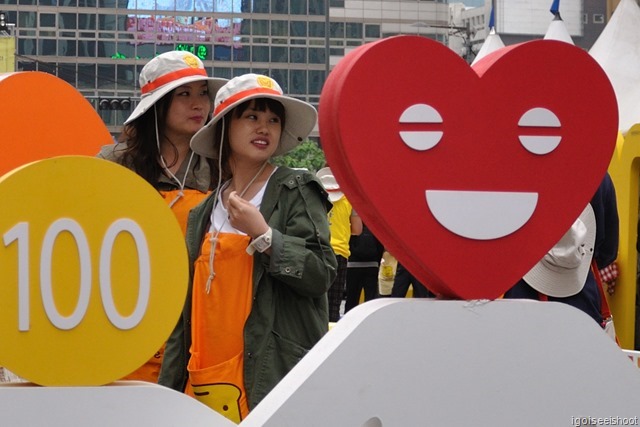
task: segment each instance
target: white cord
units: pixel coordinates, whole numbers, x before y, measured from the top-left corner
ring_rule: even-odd
[[[169,207],[172,208],[178,200],[184,196],[184,189],[193,158],[195,153],[192,150],[182,182],[175,176],[168,167],[164,158],[161,152],[159,136],[157,115],[156,106],[154,103],[154,110],[156,141],[161,163],[164,169],[172,179],[176,182],[179,187],[179,191],[177,196],[169,203]]]
[[[215,251],[217,244],[219,234],[229,218],[225,217],[222,224],[211,235],[209,240],[210,244],[209,267],[210,273],[205,286],[206,293],[210,294],[211,284],[215,277],[214,263]],[[214,211],[216,205],[219,201],[220,191],[223,186],[226,188],[226,185],[229,181],[223,185],[219,183],[222,178],[222,152],[225,121],[223,117],[222,124],[221,143],[220,143],[218,163],[218,184],[215,195],[214,204]],[[268,161],[265,161],[255,175],[238,195],[242,198],[250,187],[262,173],[267,165]]]

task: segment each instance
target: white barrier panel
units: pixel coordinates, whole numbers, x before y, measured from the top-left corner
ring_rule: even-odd
[[[522,426],[637,425],[640,412],[640,375],[629,359],[592,319],[574,308],[558,303],[514,300],[480,301],[441,301],[425,299],[379,299],[361,305],[349,312],[241,423],[240,427],[311,427],[480,426],[503,427]],[[3,415],[2,425],[16,427],[42,425],[57,427],[78,426],[160,427],[189,426],[227,427],[236,425],[190,397],[156,385],[132,382],[117,382],[111,385],[98,387],[39,387],[26,384],[0,385],[0,411]]]
[[[155,384],[133,381],[120,381],[106,386],[92,387],[40,387],[29,383],[9,384],[0,385],[0,425],[15,427],[49,426],[54,427],[79,427],[83,426],[100,427],[154,426],[225,427],[233,427],[235,424],[196,400],[183,394]]]
[[[591,318],[569,306],[557,303],[511,300],[481,301],[442,301],[419,299],[381,299],[366,303],[349,312],[332,330],[257,407],[241,425],[245,427],[319,426],[493,426],[559,426],[582,425],[587,418],[636,423],[640,414],[640,376],[628,358]]]

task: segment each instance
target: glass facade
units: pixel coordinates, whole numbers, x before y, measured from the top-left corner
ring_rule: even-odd
[[[446,0],[410,1],[392,0],[339,1],[335,0],[3,0],[0,10],[6,12],[9,23],[15,23],[17,43],[16,67],[17,71],[34,70],[52,73],[74,86],[97,107],[99,97],[116,97],[129,98],[134,106],[139,96],[138,74],[144,64],[158,54],[175,49],[188,50],[202,59],[210,75],[228,78],[247,72],[267,73],[279,82],[286,93],[317,105],[322,87],[331,67],[352,48],[386,36],[417,31],[416,22],[428,22],[438,26],[447,25],[449,15]],[[99,111],[112,132],[117,132],[129,111],[108,111]],[[446,43],[444,34],[434,30],[428,36]]]

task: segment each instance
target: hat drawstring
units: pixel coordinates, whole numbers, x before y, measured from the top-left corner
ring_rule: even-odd
[[[215,257],[215,250],[219,240],[218,237],[222,229],[227,222],[228,218],[227,216],[221,224],[210,237],[209,241],[210,245],[209,264],[209,275],[206,282],[205,291],[208,295],[211,289],[211,285],[215,277],[214,261]],[[218,168],[218,184],[215,195],[214,204],[214,210],[216,205],[220,200],[219,200],[221,188],[224,186],[220,184],[222,177],[222,148],[224,140],[224,131],[225,121],[223,118],[222,123],[222,133],[219,151]],[[240,197],[243,197],[250,187],[262,173],[268,163],[268,159],[262,165],[256,174],[239,194]]]
[[[209,274],[205,288],[206,293],[210,294],[211,284],[215,276],[214,261],[215,251],[217,244],[217,238],[226,221],[226,218],[222,225],[212,235],[210,239]],[[222,123],[221,139],[218,156],[218,178],[214,202],[214,210],[217,203],[222,185],[221,183],[222,177],[222,154],[224,137],[225,121],[223,116]]]
[[[210,273],[207,279],[205,287],[206,294],[209,294],[211,289],[211,283],[215,277],[215,273],[213,265],[214,265],[215,249],[217,245],[218,237],[219,233],[218,231],[214,234],[212,234],[209,240],[210,246],[211,246],[209,258],[209,269]]]
[[[156,105],[154,103],[154,116],[156,136],[156,142],[158,151],[163,168],[168,174],[177,184],[179,187],[179,191],[175,198],[168,204],[171,209],[180,198],[184,197],[184,190],[186,183],[187,178],[191,165],[195,153],[192,151],[188,162],[182,182],[170,171],[162,154],[161,154],[159,134],[157,115]]]

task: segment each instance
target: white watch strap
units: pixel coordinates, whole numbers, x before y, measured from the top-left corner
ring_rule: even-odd
[[[246,250],[249,255],[253,255],[257,251],[261,253],[267,250],[271,245],[272,234],[272,230],[270,227],[265,233],[257,237],[251,241]]]

